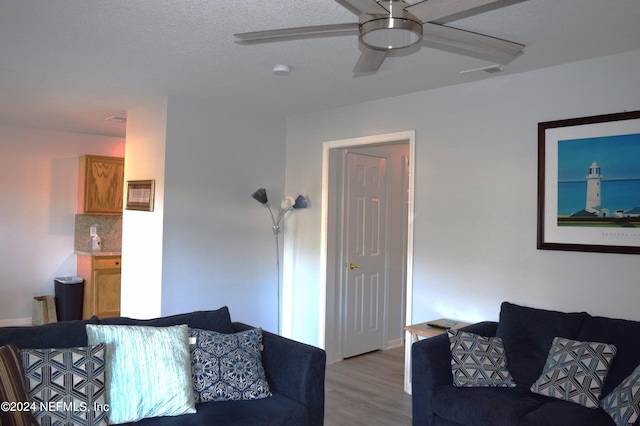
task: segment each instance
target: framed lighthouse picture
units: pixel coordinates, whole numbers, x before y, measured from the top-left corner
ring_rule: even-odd
[[[537,249],[636,254],[640,254],[640,111],[627,112],[538,123],[538,227]]]

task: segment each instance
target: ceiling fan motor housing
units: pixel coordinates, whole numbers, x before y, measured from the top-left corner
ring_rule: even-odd
[[[359,25],[360,41],[367,46],[373,49],[380,50],[388,50],[405,48],[420,42],[422,38],[422,24],[417,21],[403,17],[403,18],[386,17],[382,18],[375,18],[364,22]]]
[[[422,40],[422,24],[420,20],[408,12],[403,9],[405,5],[402,1],[396,0],[382,0],[378,3],[387,10],[389,14],[360,15],[359,36],[361,42],[372,49],[381,50],[388,50],[405,48],[415,44]]]

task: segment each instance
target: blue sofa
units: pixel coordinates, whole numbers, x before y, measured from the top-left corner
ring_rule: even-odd
[[[574,425],[615,426],[614,420],[601,408],[588,408],[579,404],[533,393],[530,388],[542,373],[554,338],[559,336],[583,342],[597,342],[613,344],[617,349],[602,389],[601,399],[605,397],[640,365],[640,322],[592,316],[585,312],[567,313],[531,308],[504,302],[501,307],[499,322],[482,322],[460,329],[486,337],[499,336],[503,342],[508,370],[516,383],[516,387],[454,387],[453,382],[450,342],[447,333],[412,344],[412,381],[413,425],[437,425],[504,426],[525,425],[570,426]],[[640,425],[640,419],[632,425]]]
[[[171,426],[260,425],[322,425],[324,420],[324,386],[326,355],[323,350],[263,331],[262,336],[263,349],[262,361],[272,396],[257,400],[241,401],[208,402],[196,404],[196,413],[172,417],[157,417],[144,419],[134,424],[142,426]],[[124,317],[102,319],[94,318],[80,321],[67,321],[39,326],[0,328],[0,346],[11,343],[21,349],[35,348],[39,349],[80,347],[87,346],[86,324],[138,325],[164,327],[185,324],[190,327],[226,333],[231,333],[255,328],[245,324],[231,321],[227,306],[217,310],[196,312],[145,320],[138,320]]]

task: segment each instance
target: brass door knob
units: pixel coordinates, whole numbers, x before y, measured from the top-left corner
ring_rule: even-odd
[[[359,269],[360,267],[359,265],[355,264],[352,262],[349,265],[349,269],[351,270],[355,269]]]

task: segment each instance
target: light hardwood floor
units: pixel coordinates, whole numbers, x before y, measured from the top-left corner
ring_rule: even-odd
[[[327,366],[326,371],[325,394],[325,426],[390,426],[411,425],[411,396],[403,391],[404,377],[404,346],[383,351],[378,351],[347,359]]]

